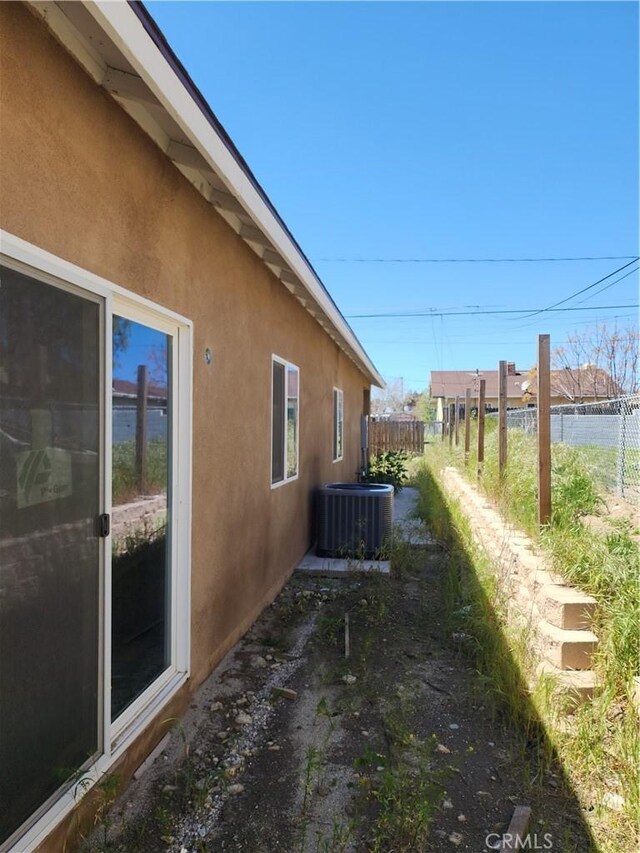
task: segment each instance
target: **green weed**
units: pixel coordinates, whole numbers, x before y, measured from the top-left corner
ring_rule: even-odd
[[[364,482],[393,485],[396,493],[401,491],[408,478],[407,468],[410,455],[407,451],[399,450],[395,451],[386,451],[375,454],[370,460],[368,473],[360,478]]]
[[[367,849],[375,853],[392,850],[401,853],[410,853],[423,848],[428,835],[432,817],[442,800],[443,790],[430,765],[436,738],[421,740],[413,734],[407,720],[406,711],[401,700],[384,714],[383,722],[389,753],[385,756],[367,745],[363,754],[354,761],[354,768],[360,772],[360,794],[375,807],[375,818],[369,834]]]

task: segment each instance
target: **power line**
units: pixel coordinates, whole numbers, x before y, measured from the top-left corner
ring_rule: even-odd
[[[404,263],[524,263],[557,262],[595,261],[610,260],[638,260],[637,256],[584,256],[582,257],[536,257],[514,258],[356,258],[347,258],[343,257],[333,258],[317,258],[313,262],[340,263],[367,263],[371,264]]]
[[[545,308],[535,310],[527,316],[535,316],[550,311],[595,287],[638,261],[640,258],[636,257],[631,261],[591,284],[575,292],[561,300]],[[524,317],[520,319],[526,319],[529,317]]]
[[[579,301],[578,304],[582,304],[589,299],[603,292],[616,284],[631,275],[639,271],[640,267],[636,267],[636,269],[630,271],[624,275],[617,279],[605,285],[594,293],[588,296],[584,299]]]
[[[533,337],[529,340],[525,341],[520,340],[514,341],[490,340],[473,340],[473,347],[477,346],[532,347],[536,346],[536,341]],[[374,344],[379,347],[404,345],[411,346],[423,346],[429,342],[427,338],[423,339],[408,339],[400,337],[389,340],[377,340],[369,344],[371,348]],[[469,338],[450,338],[449,343],[456,344],[469,343]],[[572,342],[568,339],[557,339],[552,336],[552,340],[553,346]]]
[[[381,337],[372,327],[359,333],[359,338],[366,347],[387,346],[403,344],[415,345],[428,343],[430,339],[429,334],[422,325],[424,318],[417,318],[415,325],[409,324],[409,329],[401,333],[399,331],[391,337]],[[628,320],[637,321],[638,311],[630,313],[614,314],[595,319],[591,316],[587,319],[571,319],[571,328],[575,329],[581,326],[588,326],[597,323],[611,323]],[[510,342],[501,340],[504,334],[515,334],[521,331],[520,326],[512,323],[506,328],[500,320],[509,318],[496,318],[497,327],[483,323],[483,331],[491,332],[491,328],[496,328],[496,344]],[[452,334],[443,335],[448,347],[454,347],[462,343],[469,342],[469,336],[456,337],[464,328],[459,324],[474,319],[465,317],[457,321]],[[554,334],[553,330],[556,324],[563,324],[557,334],[564,335],[567,318],[548,316],[546,320],[547,330]],[[439,338],[434,340],[434,345],[443,346]],[[637,322],[631,322],[630,327],[637,328]],[[518,339],[516,343],[526,343]],[[444,324],[445,320],[441,318],[441,323]],[[389,323],[389,329],[393,328]]]
[[[593,293],[589,293],[586,297],[578,301],[576,305],[582,305],[587,301],[603,292],[634,273],[637,273],[640,268],[637,268],[633,270],[605,285]],[[535,319],[528,323],[521,323],[515,328],[522,329],[530,328],[539,322]],[[534,314],[529,316],[537,317],[541,312],[534,312]],[[594,285],[588,286],[593,288]]]
[[[528,317],[543,311],[556,313],[578,311],[591,311],[628,308],[639,308],[640,304],[626,304],[624,305],[614,305],[579,307],[551,308],[541,309],[522,309],[478,311],[435,311],[396,313],[379,313],[352,315],[345,315],[345,319],[401,318],[421,317],[465,316],[519,314],[525,313]]]

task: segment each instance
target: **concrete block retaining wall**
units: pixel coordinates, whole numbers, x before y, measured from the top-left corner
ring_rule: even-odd
[[[502,589],[506,594],[508,618],[526,630],[530,650],[537,661],[537,675],[552,675],[558,688],[580,701],[591,696],[595,685],[595,675],[591,668],[593,656],[598,646],[598,639],[591,629],[597,601],[592,597],[566,584],[563,579],[552,571],[545,557],[534,552],[531,540],[512,525],[505,522],[492,504],[454,468],[448,467],[443,471],[442,482],[448,494],[459,502],[469,522],[474,539],[490,558]]]
[[[131,535],[138,529],[156,529],[160,524],[164,523],[166,511],[166,495],[160,494],[141,498],[129,503],[113,506],[111,528],[113,537],[117,539],[126,535]]]

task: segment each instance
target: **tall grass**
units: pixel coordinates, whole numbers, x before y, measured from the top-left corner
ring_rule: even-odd
[[[600,662],[604,681],[615,696],[633,690],[632,678],[640,672],[640,550],[633,536],[635,531],[632,520],[602,525],[598,533],[583,523],[585,517],[600,514],[605,508],[589,464],[589,458],[580,449],[561,444],[552,444],[552,522],[540,531],[537,522],[537,451],[535,437],[518,430],[508,430],[508,457],[504,477],[500,478],[498,468],[497,431],[493,427],[486,436],[484,465],[480,485],[487,495],[495,501],[504,516],[526,532],[550,558],[553,569],[570,583],[596,598],[598,606],[594,628],[600,639]],[[453,464],[473,480],[477,465],[475,451],[466,463],[461,449],[435,443],[431,455],[437,465]]]
[[[114,444],[112,461],[113,503],[117,505],[124,503],[136,497],[140,492],[136,474],[135,441],[131,440]],[[168,473],[167,441],[163,438],[155,438],[146,443],[146,488],[149,494],[156,494],[167,490]]]

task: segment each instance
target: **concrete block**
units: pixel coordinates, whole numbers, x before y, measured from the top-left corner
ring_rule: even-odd
[[[527,580],[528,586],[533,590],[535,594],[538,594],[541,589],[555,585],[563,585],[560,578],[556,575],[539,566],[534,572],[528,575]]]
[[[590,631],[564,630],[542,619],[536,627],[536,638],[535,643],[539,655],[560,670],[590,670],[592,663],[592,657],[598,645],[598,638]]]
[[[632,700],[637,713],[640,718],[640,676],[636,676],[633,678],[632,691]]]
[[[571,587],[554,584],[548,584],[541,587],[538,592],[537,599],[542,616],[551,624],[566,630],[590,630],[596,607],[596,602],[594,598]]]
[[[538,667],[536,673],[538,677],[550,676],[554,681],[558,692],[563,695],[568,695],[573,701],[575,707],[592,698],[598,686],[598,681],[596,675],[592,670],[572,671],[566,671],[560,670],[545,660]]]

